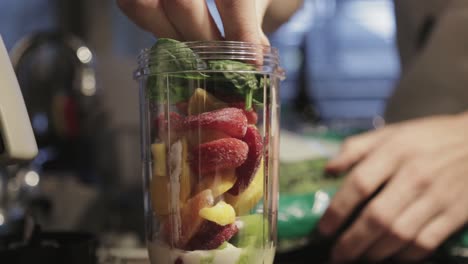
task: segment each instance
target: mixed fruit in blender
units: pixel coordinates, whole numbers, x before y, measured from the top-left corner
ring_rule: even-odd
[[[149,240],[150,258],[156,263],[273,263],[275,245],[270,233],[271,223],[270,218],[263,209],[266,205],[263,200],[266,188],[265,181],[268,176],[268,135],[265,119],[270,113],[263,99],[264,91],[268,86],[266,76],[247,72],[236,73],[220,70],[219,67],[237,70],[247,69],[252,70],[254,66],[236,61],[207,62],[211,70],[201,73],[189,73],[179,72],[175,75],[166,75],[163,80],[148,80],[149,96],[156,94],[166,100],[155,99],[150,102],[151,150],[151,175],[149,179],[149,188],[151,209],[155,219],[151,225],[154,230]],[[164,88],[156,85],[165,84]]]

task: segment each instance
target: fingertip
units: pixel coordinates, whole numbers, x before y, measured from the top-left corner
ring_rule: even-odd
[[[266,46],[270,46],[270,42],[268,38],[265,34],[261,29],[259,29],[260,35],[260,44]]]
[[[181,41],[187,41],[187,39],[171,21],[167,12],[163,5],[163,2],[159,0],[140,0],[137,2],[141,5],[139,7],[139,14],[136,20],[143,19],[142,27],[151,33],[158,38],[170,38],[175,39]],[[144,2],[146,3],[141,4],[140,1]]]
[[[215,2],[222,20],[224,28],[226,40],[235,41],[240,41],[249,42],[255,44],[263,44],[269,43],[266,38],[261,37],[260,24],[256,12],[255,1],[247,0],[230,1],[216,0]]]
[[[325,171],[331,173],[335,172],[335,171],[339,170],[339,166],[340,167],[338,162],[334,160],[331,160],[327,162],[325,166]]]
[[[328,173],[337,173],[341,172],[345,170],[349,167],[346,160],[340,156],[338,156],[327,162],[329,163],[327,163],[325,166],[325,171]]]
[[[221,40],[222,38],[221,34],[210,12],[208,5],[205,0],[162,0],[164,10],[170,23],[175,27],[184,40],[189,41],[202,41]]]

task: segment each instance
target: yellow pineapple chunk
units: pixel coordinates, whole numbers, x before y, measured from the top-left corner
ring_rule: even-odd
[[[225,108],[229,105],[218,99],[203,89],[197,88],[189,100],[188,111],[188,115],[196,115],[205,112],[207,112],[219,109]]]
[[[154,176],[151,180],[150,192],[151,196],[151,202],[153,211],[159,216],[167,216],[170,212],[170,195],[169,190],[170,186],[168,177]]]
[[[199,211],[199,216],[207,220],[217,223],[218,225],[225,226],[234,223],[236,217],[234,208],[230,205],[223,201],[220,201],[214,206],[210,208],[204,208]]]
[[[183,139],[182,162],[182,170],[180,178],[180,199],[182,202],[186,202],[189,198],[191,193],[192,180],[191,171],[188,160],[188,151],[187,140]]]
[[[186,139],[172,144],[169,154],[170,165],[171,167],[170,171],[171,175],[169,176],[166,175],[166,149],[165,144],[153,144],[152,149],[154,157],[154,162],[153,175],[151,181],[150,190],[153,208],[157,215],[162,216],[169,214],[170,204],[170,200],[171,194],[178,196],[180,200],[181,204],[183,204],[189,199],[191,192],[191,171],[188,162],[188,149]],[[171,177],[175,177],[172,180],[180,184],[169,183],[171,182]]]
[[[166,145],[163,143],[154,143],[156,144],[152,144],[151,149],[153,156],[153,175],[156,176],[165,176],[166,174]]]
[[[228,203],[232,205],[238,216],[248,214],[251,209],[255,207],[263,195],[264,193],[264,178],[263,165],[263,161],[262,161],[258,170],[254,178],[250,184],[245,191],[236,196],[231,195],[228,193],[225,194],[225,199]]]
[[[234,186],[237,178],[236,177],[235,169],[228,169],[226,170],[218,171],[213,174],[201,176],[203,177],[199,183],[197,187],[197,192],[207,189],[210,189],[212,192],[214,197],[217,197],[225,193]]]

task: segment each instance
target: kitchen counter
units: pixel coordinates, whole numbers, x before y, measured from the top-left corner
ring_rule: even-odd
[[[323,260],[323,256],[319,256],[317,254],[323,255],[323,250],[314,248],[309,247],[311,246],[307,246],[302,249],[286,253],[277,253],[274,264],[301,264],[310,263],[319,264],[326,264],[329,262]],[[426,261],[417,263],[415,264],[461,264],[468,263],[468,260],[454,260],[439,256],[437,256]],[[381,263],[382,264],[396,264],[399,262],[389,262]],[[362,262],[357,262],[360,264],[365,264]]]

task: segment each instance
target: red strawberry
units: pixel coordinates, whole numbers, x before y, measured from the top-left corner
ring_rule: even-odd
[[[215,249],[222,245],[226,241],[232,238],[239,230],[235,223],[224,226],[222,226],[210,221],[205,221],[200,228],[196,235],[190,240],[185,249],[188,250],[210,250]]]
[[[177,109],[178,109],[180,113],[184,114],[182,115],[187,115],[188,113],[188,108],[189,104],[188,101],[181,101],[175,104]]]
[[[247,127],[247,119],[245,115],[242,110],[234,108],[224,108],[222,109],[216,110],[192,116],[188,116],[185,121],[186,127],[189,129],[209,129],[218,130],[223,132],[231,136],[236,138],[240,138],[244,137]]]
[[[243,102],[238,102],[234,103],[232,103],[228,104],[232,107],[234,107],[243,110],[248,122],[248,124],[256,124],[258,121],[258,115],[253,107],[249,110],[245,110],[245,103]]]
[[[258,121],[258,115],[255,111],[251,110],[252,111],[245,111],[245,114],[247,118],[249,124],[256,124]]]
[[[170,112],[167,117],[162,113],[156,118],[155,127],[158,132],[158,138],[159,138],[167,143],[169,142],[171,144],[180,139],[185,129],[184,118],[175,112]]]
[[[223,138],[220,139],[201,144],[192,149],[191,167],[196,172],[202,174],[213,172],[217,170],[230,169],[238,167],[246,161],[248,150],[248,145],[243,141],[233,138]]]
[[[254,177],[259,167],[261,161],[263,148],[262,137],[256,127],[251,124],[247,129],[245,137],[242,140],[247,143],[249,150],[248,154],[247,159],[241,166],[236,169],[237,180],[234,186],[227,192],[233,195],[237,195],[242,192],[247,188]]]

